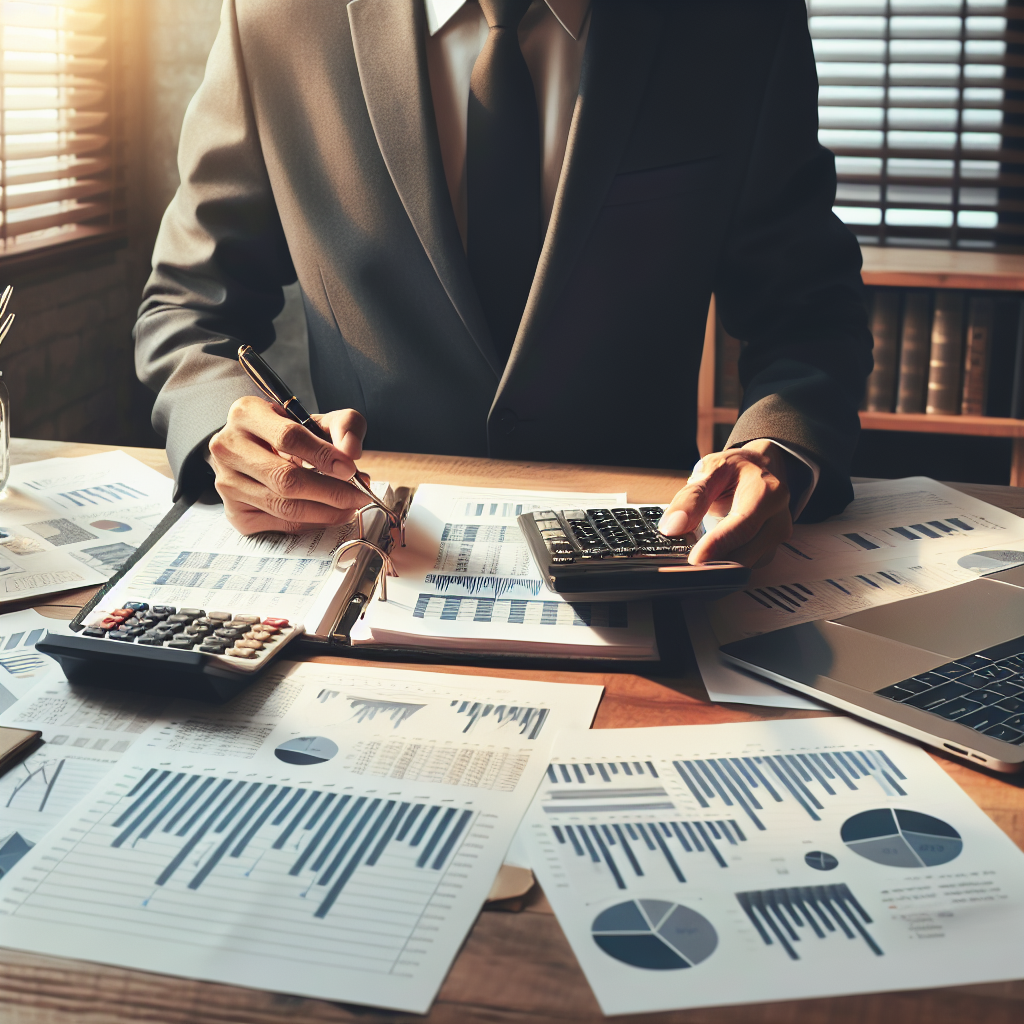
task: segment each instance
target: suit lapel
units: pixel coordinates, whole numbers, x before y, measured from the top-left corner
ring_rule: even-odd
[[[549,226],[521,326],[492,407],[500,405],[503,390],[517,369],[532,361],[534,342],[546,317],[554,307],[595,222],[634,125],[635,114],[647,84],[654,53],[661,40],[662,11],[643,0],[633,0],[626,6],[606,0],[594,0],[588,39],[581,74],[580,90],[568,140],[566,154]]]
[[[374,133],[391,178],[417,234],[441,282],[469,333],[498,378],[502,368],[471,278],[451,204],[440,151],[426,62],[425,39],[425,17],[422,0],[353,0],[347,6],[359,76]]]

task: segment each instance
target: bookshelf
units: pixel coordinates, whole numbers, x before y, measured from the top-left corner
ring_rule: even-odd
[[[1024,256],[966,251],[864,247],[862,277],[866,285],[876,286],[1024,292]],[[1024,419],[983,416],[885,413],[860,411],[862,429],[957,435],[965,435],[1012,439],[1010,486],[1024,487]],[[714,428],[716,424],[734,424],[739,410],[715,406],[715,361],[716,321],[715,304],[713,296],[708,315],[698,387],[697,443],[702,456],[714,450]]]

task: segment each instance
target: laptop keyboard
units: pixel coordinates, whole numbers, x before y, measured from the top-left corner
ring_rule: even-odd
[[[971,728],[980,733],[1024,747],[1024,636],[956,660],[878,691],[878,695],[911,706]]]

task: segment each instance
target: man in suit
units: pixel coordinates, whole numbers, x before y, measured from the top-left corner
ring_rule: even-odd
[[[741,366],[744,405],[724,451],[708,457],[673,501],[661,527],[673,536],[688,531],[710,510],[726,518],[695,549],[693,560],[730,557],[753,564],[788,536],[794,517],[821,518],[840,511],[852,497],[848,467],[859,429],[857,406],[871,364],[856,241],[833,214],[834,158],[817,143],[816,78],[803,0],[307,0],[227,0],[203,83],[185,116],[180,153],[181,186],[164,219],[136,331],[138,374],[158,392],[153,422],[164,434],[180,492],[195,492],[214,479],[232,522],[244,532],[338,522],[362,501],[347,482],[366,441],[377,449],[685,469],[693,465],[696,387],[708,301],[714,291],[725,328],[746,343]],[[239,344],[270,345],[284,285],[298,279],[306,309],[313,385],[334,445],[323,444],[262,400],[234,359]]]

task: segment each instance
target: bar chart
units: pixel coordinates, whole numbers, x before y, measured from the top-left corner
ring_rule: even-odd
[[[758,831],[767,829],[759,813],[768,805],[791,801],[800,806],[812,821],[820,821],[827,800],[836,798],[841,793],[859,791],[863,785],[878,786],[886,796],[907,796],[902,784],[907,778],[884,750],[855,750],[851,749],[804,753],[782,753],[773,755],[673,760],[672,765],[701,809],[738,806]]]
[[[845,884],[821,886],[807,886],[740,892],[735,895],[747,917],[766,946],[778,945],[792,961],[801,960],[796,946],[805,939],[813,938],[821,940],[842,936],[849,941],[859,938],[875,956],[885,955],[865,926],[874,922]]]
[[[155,886],[164,887],[180,872],[188,873],[187,889],[198,890],[219,867],[242,860],[251,844],[261,836],[272,850],[288,850],[301,837],[301,848],[286,872],[290,877],[315,876],[308,879],[308,892],[315,895],[313,917],[325,918],[357,870],[375,869],[385,854],[401,848],[400,856],[419,870],[438,873],[447,865],[473,820],[473,810],[366,795],[342,794],[298,787],[149,769],[127,794],[128,806],[111,822],[116,832],[109,846],[129,849],[154,837],[178,842],[174,853],[153,880]],[[203,851],[198,861],[193,860],[196,851]]]
[[[683,883],[687,881],[681,866],[684,855],[706,855],[722,868],[730,866],[723,853],[729,846],[737,847],[748,839],[736,820],[684,820],[670,819],[662,821],[629,822],[600,824],[551,825],[551,831],[557,843],[583,861],[606,870],[618,889],[627,890],[631,881],[665,876],[666,867],[677,882]]]

